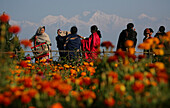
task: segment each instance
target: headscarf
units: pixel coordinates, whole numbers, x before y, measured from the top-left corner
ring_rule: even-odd
[[[41,42],[45,42],[48,41],[46,42],[50,44],[51,42],[49,37],[47,33],[43,32],[45,33],[41,33],[41,29],[44,28],[45,30],[45,26],[40,26],[37,30],[35,34],[36,37],[37,35],[37,39]]]

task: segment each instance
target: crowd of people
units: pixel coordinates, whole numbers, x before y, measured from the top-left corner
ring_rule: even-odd
[[[93,59],[97,58],[98,53],[97,52],[100,47],[100,38],[102,37],[101,33],[96,25],[92,25],[90,29],[91,33],[89,37],[88,38],[78,35],[78,28],[75,26],[71,27],[70,32],[66,32],[64,36],[61,29],[58,29],[57,32],[56,40],[58,51],[59,49],[60,60],[73,60],[79,58],[80,56],[86,59]],[[119,36],[117,44],[117,50],[121,49],[122,51],[126,51],[128,50],[125,44],[126,41],[129,40],[133,41],[133,45],[134,49],[136,47],[137,39],[137,33],[134,28],[134,24],[132,23],[128,23],[127,26],[127,28],[123,30],[122,31]],[[45,26],[42,26],[38,28],[35,34],[30,40],[34,43],[34,48],[35,46],[39,47],[41,43],[44,43],[48,45],[47,49],[49,52],[51,48],[51,42],[49,37],[47,33],[45,33]],[[144,41],[153,37],[152,35],[154,31],[153,32],[152,28],[146,28],[143,33],[144,36],[143,41]],[[159,40],[161,36],[165,35],[165,28],[164,26],[160,26],[158,31],[155,35],[154,37],[157,37]],[[40,59],[48,59],[49,57],[49,53],[43,56],[37,57],[36,56],[35,60]],[[150,52],[150,50],[144,50],[144,54],[146,52]]]

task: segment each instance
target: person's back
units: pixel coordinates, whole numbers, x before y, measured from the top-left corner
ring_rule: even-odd
[[[159,30],[155,35],[154,37],[156,37],[160,39],[160,38],[166,34],[165,31],[165,27],[164,26],[160,26],[159,29]]]
[[[128,40],[132,40],[134,42],[133,47],[135,47],[137,42],[137,32],[134,30],[133,29],[134,25],[131,23],[130,22],[127,26],[127,29],[124,30],[120,33],[117,46],[117,51],[119,49],[123,49],[121,50],[126,51],[125,42]]]
[[[64,49],[69,51],[65,53],[67,54],[65,55],[68,55],[68,59],[73,59],[76,57],[74,56],[79,56],[80,52],[79,53],[80,50],[81,42],[80,38],[77,34],[77,27],[73,26],[70,31],[71,31],[71,34],[67,35],[66,41],[64,45]]]

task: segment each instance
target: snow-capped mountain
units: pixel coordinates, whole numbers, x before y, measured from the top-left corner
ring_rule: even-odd
[[[57,29],[59,29],[59,28],[65,31],[69,31],[72,26],[77,26],[78,30],[78,34],[83,35],[81,36],[88,37],[90,34],[90,27],[95,24],[96,25],[97,25],[102,34],[102,41],[108,40],[113,42],[114,45],[116,45],[119,34],[122,30],[126,28],[127,23],[132,22],[135,24],[136,31],[138,32],[138,43],[142,42],[143,34],[143,30],[147,27],[152,27],[156,33],[159,27],[159,26],[164,25],[168,31],[169,28],[170,30],[170,18],[158,19],[154,17],[147,15],[143,13],[136,18],[132,19],[128,18],[124,18],[114,14],[108,14],[100,11],[92,12],[88,11],[84,11],[82,14],[76,15],[70,18],[67,18],[62,15],[56,16],[49,15],[43,18],[42,19],[40,22],[34,23],[36,22],[24,21],[15,21],[11,20],[10,23],[12,25],[20,25],[22,30],[19,35],[19,38],[22,39],[28,39],[32,37],[36,31],[38,27],[43,25],[46,26],[46,33],[49,34],[50,38],[52,42],[53,46],[52,48],[56,49],[56,43],[55,38]]]

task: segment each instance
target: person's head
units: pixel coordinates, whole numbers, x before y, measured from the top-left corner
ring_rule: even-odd
[[[45,27],[44,25],[41,29],[41,33],[42,35],[45,31]]]
[[[57,32],[58,35],[62,34],[61,33],[61,29],[58,29]]]
[[[160,32],[165,32],[165,27],[164,26],[160,26],[159,29]]]
[[[71,34],[76,34],[77,32],[78,31],[76,26],[71,27],[71,31],[70,29]]]
[[[128,23],[127,25],[127,29],[133,29],[134,25],[133,23]]]
[[[98,27],[96,25],[92,25],[94,26],[91,26],[91,33],[94,33],[98,31]]]
[[[150,37],[152,35],[154,31],[153,30],[152,28],[149,28],[150,32]]]
[[[149,27],[148,29],[147,27],[144,31],[144,36],[145,36],[149,37],[151,32],[150,31]]]
[[[40,26],[37,30],[35,35],[40,35],[44,33],[45,31],[45,26]]]

